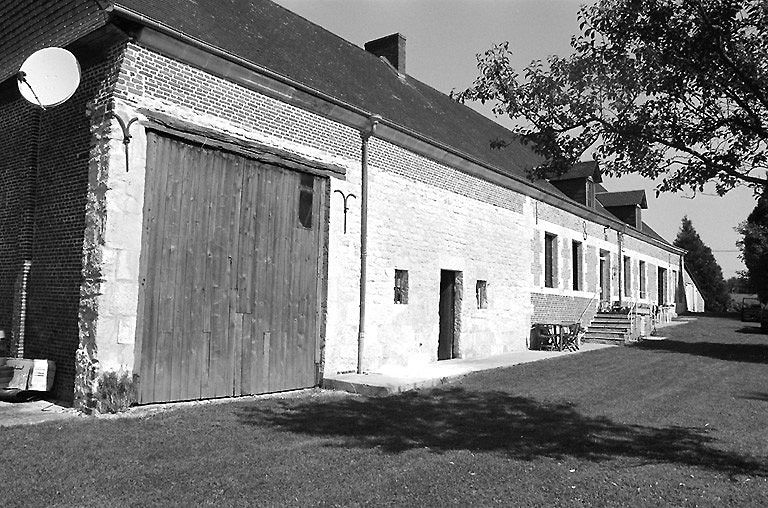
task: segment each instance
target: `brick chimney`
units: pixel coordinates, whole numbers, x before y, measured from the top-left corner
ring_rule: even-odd
[[[405,68],[406,61],[405,46],[406,40],[404,36],[399,33],[396,33],[367,42],[364,46],[365,50],[377,56],[386,58],[391,65],[401,74],[405,74]]]

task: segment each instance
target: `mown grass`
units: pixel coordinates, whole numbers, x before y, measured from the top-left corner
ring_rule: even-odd
[[[286,397],[194,406],[132,418],[78,420],[34,426],[0,429],[0,464],[4,464],[0,505],[201,505],[466,505],[567,506],[768,505],[768,338],[734,320],[702,318],[692,323],[662,330],[668,339],[475,374],[445,387],[382,398],[366,398],[316,391]]]

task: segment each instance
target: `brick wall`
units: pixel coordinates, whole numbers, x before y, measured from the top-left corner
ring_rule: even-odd
[[[15,298],[15,287],[19,285],[22,272],[23,259],[29,255],[30,217],[28,213],[37,151],[36,139],[39,120],[39,112],[24,100],[20,98],[14,82],[10,81],[0,89],[0,120],[4,127],[0,132],[0,151],[3,155],[0,159],[0,330],[5,330],[7,342],[0,347],[7,349],[18,339],[18,330],[14,330],[14,306],[19,311],[19,299]],[[1,355],[10,351],[0,351]]]
[[[51,359],[57,364],[53,395],[66,402],[73,402],[75,378],[75,353],[79,345],[81,287],[83,280],[83,250],[85,234],[85,213],[92,153],[104,131],[94,130],[85,105],[107,101],[110,68],[114,62],[108,61],[83,67],[80,87],[74,96],[64,104],[41,112],[23,103],[16,90],[8,92],[11,98],[0,106],[0,117],[4,125],[21,127],[16,135],[1,134],[4,152],[21,155],[8,158],[7,166],[0,173],[4,175],[3,189],[19,190],[17,201],[9,200],[0,219],[1,248],[9,254],[7,263],[3,255],[1,282],[2,318],[5,327],[9,319],[8,302],[14,302],[16,312],[20,312],[19,276],[21,258],[31,259],[31,268],[28,279],[24,350],[24,357]],[[31,174],[32,181],[30,198],[31,202],[27,242],[19,228],[24,223],[22,198]],[[36,160],[36,171],[28,171],[31,160]],[[36,139],[33,133],[35,128],[40,130]],[[15,283],[15,292],[10,286]]]
[[[581,317],[581,322],[586,324],[590,322],[594,316],[597,306],[597,301],[586,297],[579,297],[553,294],[531,293],[531,304],[533,311],[531,318],[531,324],[536,323],[564,323],[579,322]]]

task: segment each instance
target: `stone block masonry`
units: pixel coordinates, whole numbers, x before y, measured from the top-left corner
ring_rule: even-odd
[[[437,296],[441,269],[463,271],[465,297],[462,306],[461,354],[479,356],[523,348],[532,319],[575,320],[598,290],[599,249],[610,251],[613,267],[619,267],[616,232],[553,206],[533,200],[375,138],[371,140],[370,225],[366,368],[375,369],[393,363],[417,363],[435,360],[438,321]],[[131,107],[157,110],[227,132],[348,167],[346,180],[332,180],[332,189],[360,196],[360,137],[355,130],[232,83],[129,42],[115,94]],[[357,320],[359,271],[359,201],[352,200],[347,216],[347,234],[342,232],[341,196],[331,193],[327,338],[324,354],[324,369],[331,373],[355,369],[356,360]],[[558,249],[558,288],[543,292],[543,234],[551,224],[561,240]],[[393,303],[394,269],[409,270],[409,302],[406,306]],[[571,243],[575,240],[583,243],[582,289],[572,292]],[[489,309],[477,309],[474,292],[476,280],[488,281]],[[612,277],[611,295],[618,295],[618,278]]]
[[[531,290],[532,322],[575,322],[583,310],[589,307],[581,322],[588,323],[599,300],[600,290],[600,251],[607,251],[610,263],[610,301],[618,301],[620,288],[624,304],[639,303],[651,305],[658,303],[657,279],[657,267],[667,268],[668,278],[680,263],[680,255],[627,234],[625,227],[620,231],[594,223],[548,204],[532,200],[533,220],[531,227],[537,231],[531,243],[535,257],[532,266],[534,284]],[[558,247],[553,269],[558,275],[554,288],[544,288],[544,261],[543,247],[545,234],[556,235]],[[573,290],[573,271],[572,246],[574,241],[581,243],[583,252],[582,263],[583,285],[578,292]],[[642,299],[639,293],[639,260],[644,261],[646,266],[646,292]],[[622,269],[624,256],[630,259],[629,295],[626,292]],[[622,288],[618,287],[621,274]],[[620,258],[619,243],[622,243]]]
[[[367,325],[366,369],[375,369],[388,363],[426,362],[436,360],[440,269],[464,271],[466,297],[462,309],[461,349],[464,356],[479,356],[524,348],[531,305],[526,290],[531,282],[514,274],[530,271],[530,257],[521,220],[525,198],[516,193],[374,138],[371,143],[369,270],[369,321]],[[359,261],[360,136],[354,130],[228,82],[130,43],[115,94],[132,107],[158,110],[225,131],[342,164],[349,169],[345,181],[332,180],[333,189],[357,195],[347,215],[347,235],[343,234],[340,195],[332,192],[327,340],[324,353],[325,371],[334,372],[355,369],[356,355]],[[409,270],[412,298],[407,305],[395,306],[393,299],[394,268]],[[488,281],[489,308],[476,309],[475,284],[480,279]]]

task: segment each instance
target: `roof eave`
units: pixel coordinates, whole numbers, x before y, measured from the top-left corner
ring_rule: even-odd
[[[352,113],[344,116],[345,124],[360,131],[368,127],[370,118],[377,113],[368,111],[273,71],[263,66],[196,38],[134,10],[115,2],[110,6],[112,15],[132,21],[199,50],[240,66]],[[574,201],[566,201],[564,196],[556,194],[546,189],[534,186],[531,182],[518,177],[443,143],[423,135],[386,118],[381,118],[380,125],[400,134],[400,136],[381,136],[387,129],[377,130],[377,137],[411,149],[411,144],[403,145],[402,136],[409,137],[490,171],[495,177],[490,180],[530,197],[541,200],[582,217],[617,230],[626,231],[625,223],[597,213],[591,208]],[[634,230],[632,235],[659,247],[677,254],[679,250],[670,244],[661,242],[639,231]],[[272,96],[279,96],[285,99],[291,96],[272,89]],[[448,164],[443,157],[435,160]],[[324,116],[331,117],[330,113],[326,111]],[[506,186],[499,179],[509,182]],[[267,92],[267,87],[258,91]],[[480,176],[488,181],[488,176]]]

